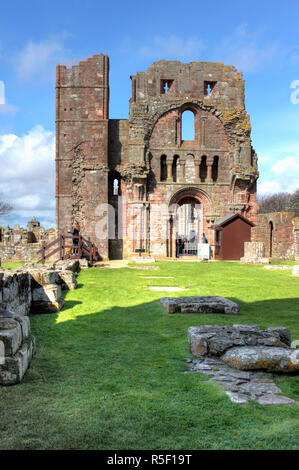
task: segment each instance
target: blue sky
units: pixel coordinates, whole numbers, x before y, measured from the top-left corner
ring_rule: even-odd
[[[230,1],[155,1],[106,2],[91,0],[55,0],[23,1],[0,2],[0,79],[5,87],[4,94],[0,92],[0,197],[13,204],[14,210],[11,215],[0,220],[0,225],[19,223],[23,226],[34,214],[46,227],[54,226],[55,67],[59,63],[71,64],[98,52],[108,54],[110,58],[110,118],[127,118],[131,86],[130,75],[147,69],[152,62],[161,59],[175,59],[183,62],[200,61],[217,61],[236,66],[243,74],[246,81],[246,105],[252,123],[252,143],[259,156],[260,178],[258,188],[259,192],[294,191],[299,185],[299,35],[298,31],[299,1],[254,0]]]

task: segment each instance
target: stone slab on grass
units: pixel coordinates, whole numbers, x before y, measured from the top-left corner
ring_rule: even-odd
[[[299,265],[295,265],[294,267],[293,265],[292,273],[293,275],[298,276],[299,276]]]
[[[266,405],[270,404],[277,405],[287,405],[295,403],[293,399],[277,394],[281,393],[281,389],[278,388],[272,379],[268,378],[266,372],[254,371],[246,372],[237,370],[230,367],[220,359],[213,359],[209,358],[199,359],[191,359],[187,358],[186,362],[189,368],[188,374],[198,372],[208,376],[209,381],[215,382],[224,390],[226,395],[230,398],[231,402],[235,404],[243,405],[247,404],[250,399],[255,400],[262,405]]]
[[[267,346],[269,349],[278,348],[288,348],[290,344],[290,334],[288,329],[283,327],[269,328],[263,331],[256,325],[243,325],[235,324],[232,326],[206,325],[189,327],[187,335],[192,354],[198,357],[210,356],[215,357],[219,357],[226,353],[226,351],[239,348],[241,351],[245,347],[252,347],[256,346],[261,347]],[[233,367],[233,357],[229,363]]]
[[[238,404],[246,404],[249,399],[257,400],[259,404],[266,405],[271,404],[276,405],[291,404],[296,403],[291,399],[278,394],[283,393],[266,372],[299,373],[299,350],[290,348],[291,340],[290,331],[284,327],[270,327],[262,331],[258,325],[236,324],[232,326],[210,325],[188,327],[188,337],[191,353],[199,359],[186,359],[190,372],[198,372],[205,374],[223,388],[232,402]]]
[[[171,276],[140,276],[141,279],[172,279],[175,277]]]
[[[155,258],[141,258],[143,257],[137,258],[139,257],[135,257],[131,259],[132,262],[139,263],[153,263],[155,262]]]
[[[169,292],[182,291],[187,290],[187,288],[183,288],[172,286],[149,286],[146,288],[152,291],[171,291]]]
[[[262,405],[280,405],[293,404],[296,402],[295,401],[287,397],[283,396],[279,396],[272,394],[267,394],[269,395],[264,395],[258,398],[258,403]]]
[[[249,347],[237,347],[229,349],[222,357],[223,361],[229,365],[241,370],[246,370],[263,369],[269,371],[288,373],[299,372],[299,350],[296,354],[296,350],[290,348],[280,347],[274,347],[253,346]]]
[[[172,314],[177,313],[199,313],[232,314],[239,314],[239,306],[234,302],[230,300],[223,297],[217,296],[197,296],[193,297],[175,297],[177,298],[165,297],[161,298],[162,305],[166,308],[168,312]]]
[[[158,266],[134,266],[135,269],[142,270],[158,270],[161,268]]]
[[[289,265],[268,265],[264,266],[264,269],[271,270],[289,270],[293,269],[293,266]]]

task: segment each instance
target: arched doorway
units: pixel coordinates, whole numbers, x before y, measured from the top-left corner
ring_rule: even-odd
[[[269,252],[270,258],[272,258],[273,248],[273,223],[271,220],[269,223],[269,236],[270,234],[269,241]]]
[[[206,230],[205,224],[204,213],[207,212],[207,207],[209,204],[207,197],[200,191],[194,188],[187,188],[176,193],[171,199],[169,207],[169,229],[168,256],[184,257],[187,256],[196,256],[198,243],[201,243],[202,237]]]

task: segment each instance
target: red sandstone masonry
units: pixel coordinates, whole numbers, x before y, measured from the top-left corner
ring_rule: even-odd
[[[238,211],[255,223],[256,217],[256,197],[257,157],[251,146],[249,117],[244,106],[244,80],[233,66],[226,66],[220,63],[194,62],[185,65],[177,61],[160,61],[153,64],[145,71],[132,76],[132,96],[130,100],[130,120],[109,120],[109,58],[104,55],[97,55],[68,69],[64,66],[57,66],[57,79],[56,118],[57,122],[56,183],[56,206],[57,228],[64,232],[74,218],[78,220],[83,235],[95,242],[103,258],[129,257],[140,247],[156,256],[175,255],[175,230],[170,213],[159,220],[157,232],[153,234],[152,217],[154,212],[164,204],[167,208],[172,201],[179,203],[188,196],[203,207],[200,231],[205,231],[210,243],[214,245],[214,232],[209,227],[219,218]],[[110,202],[114,208],[116,221],[121,218],[125,236],[122,240],[96,239],[96,224],[108,225],[107,215],[97,213],[97,205]],[[195,118],[195,141],[181,141],[182,112],[192,110]],[[119,179],[119,193],[125,200],[119,211],[116,195],[111,190],[115,178]],[[161,182],[161,155],[166,155],[167,179]],[[214,156],[218,157],[218,176],[212,180],[212,167]],[[207,173],[205,178],[199,178],[205,173],[200,171],[203,155],[206,159]],[[167,94],[163,93],[166,82],[170,86]],[[210,96],[206,92],[208,83],[212,88]],[[172,178],[176,171],[176,181]]]

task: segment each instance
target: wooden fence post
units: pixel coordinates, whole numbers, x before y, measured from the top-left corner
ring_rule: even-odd
[[[45,264],[46,256],[46,246],[45,242],[43,242],[42,247],[42,262],[43,266]]]
[[[65,252],[65,244],[64,235],[61,235],[61,259],[64,260]]]
[[[82,246],[83,240],[82,242],[82,237],[83,236],[79,235],[79,259],[83,258],[82,257]]]

